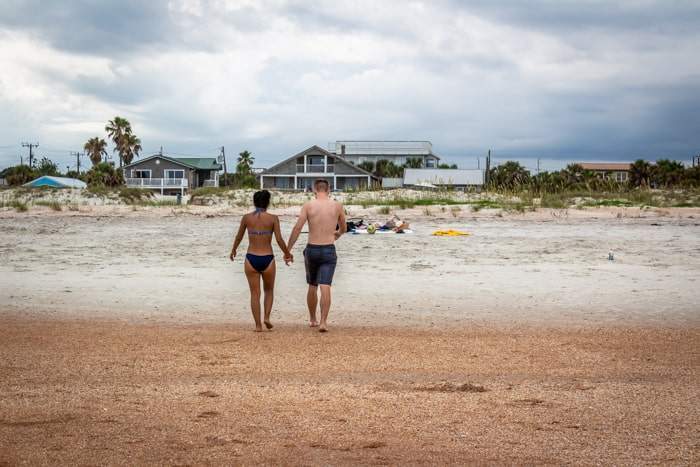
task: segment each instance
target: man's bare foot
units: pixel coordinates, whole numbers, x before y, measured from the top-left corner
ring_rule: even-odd
[[[317,327],[319,326],[318,322],[314,320],[311,320],[309,323],[309,327],[313,327],[311,328]]]
[[[256,325],[255,332],[261,332],[263,331],[262,326],[263,325]]]
[[[270,330],[274,327],[272,323],[268,320],[265,320],[264,323],[268,330]]]
[[[319,332],[323,333],[328,332],[327,325],[325,324],[321,324],[319,327]]]

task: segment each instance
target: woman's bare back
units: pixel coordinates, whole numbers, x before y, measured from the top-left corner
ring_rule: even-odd
[[[249,241],[248,253],[259,255],[268,255],[273,253],[271,243],[277,221],[277,216],[264,212],[253,212],[245,215],[243,220],[247,229]]]

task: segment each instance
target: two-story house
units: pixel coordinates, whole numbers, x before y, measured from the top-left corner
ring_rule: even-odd
[[[378,179],[370,173],[352,164],[339,156],[314,145],[309,148],[274,165],[258,174],[260,187],[265,189],[286,190],[300,190],[304,191],[312,189],[314,180],[321,178],[327,179],[332,190],[357,190],[366,189],[378,183]]]

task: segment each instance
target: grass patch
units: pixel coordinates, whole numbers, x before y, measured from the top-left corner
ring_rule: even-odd
[[[60,203],[56,201],[43,201],[39,200],[41,201],[36,201],[34,204],[36,205],[48,207],[54,211],[62,211],[62,207]]]
[[[16,200],[15,200],[10,203],[10,206],[14,208],[17,212],[27,212],[28,210],[28,206],[26,203]]]
[[[391,213],[391,209],[390,206],[382,206],[378,209],[378,213],[380,214],[387,215]]]
[[[231,189],[227,187],[200,187],[193,190],[191,194],[191,198],[197,197],[210,196],[218,195],[219,196],[226,196]]]
[[[153,193],[149,190],[145,190],[137,188],[131,188],[123,187],[119,189],[118,194],[119,198],[124,202],[129,205],[134,204],[140,204],[144,202],[148,201],[153,197]]]
[[[563,209],[568,208],[571,204],[570,200],[567,196],[560,194],[545,194],[541,197],[540,206],[544,208]]]
[[[603,199],[599,200],[587,201],[582,204],[587,207],[629,207],[635,205],[632,201],[625,199]]]

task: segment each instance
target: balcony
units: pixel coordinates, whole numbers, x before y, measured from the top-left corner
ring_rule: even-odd
[[[297,173],[334,173],[334,164],[329,164],[325,168],[323,164],[308,164],[305,169],[304,164],[297,164],[296,169]]]
[[[172,178],[127,178],[126,183],[127,187],[134,188],[157,189],[165,189],[172,188],[179,189],[188,187],[188,180],[183,178],[182,179]]]

